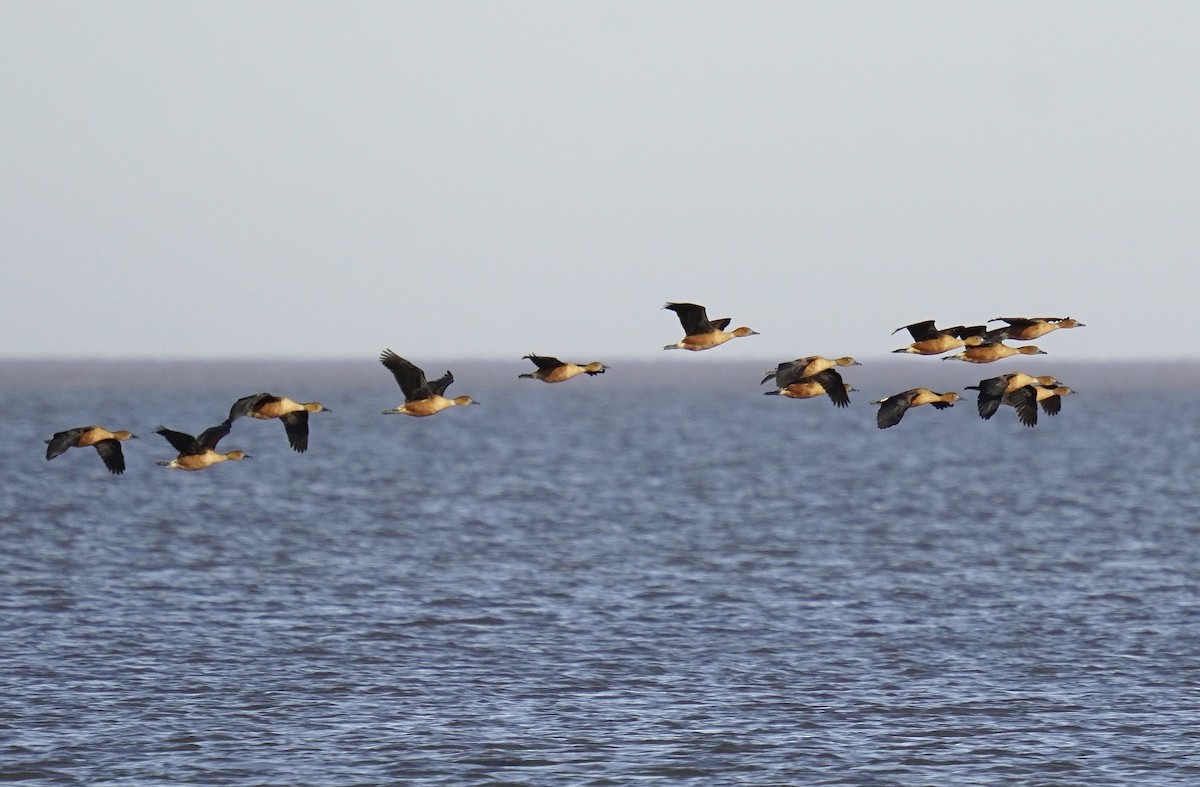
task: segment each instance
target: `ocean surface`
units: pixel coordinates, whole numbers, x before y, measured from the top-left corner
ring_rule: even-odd
[[[476,375],[459,363],[451,394],[473,394],[483,403],[421,420],[380,414],[402,400],[389,375],[370,359],[364,366],[242,364],[210,377],[155,363],[90,370],[0,362],[5,447],[0,462],[0,781],[53,784],[422,785],[1200,785],[1200,407],[1193,384],[1122,391],[1132,374],[1117,367],[1094,368],[1059,416],[1025,429],[1007,408],[985,423],[969,401],[948,410],[912,409],[895,429],[876,430],[870,400],[923,383],[920,359],[887,372],[844,370],[857,389],[850,408],[761,396],[761,367],[695,366],[686,379],[611,372],[554,386],[515,379],[522,362]],[[324,402],[333,412],[312,415],[309,453],[290,452],[280,423],[240,420],[220,447],[246,449],[255,458],[191,474],[154,465],[175,455],[154,426],[196,433],[221,421],[236,398],[261,390]],[[43,441],[55,431],[92,423],[133,430],[124,477],[108,476],[93,449],[74,449],[47,463]],[[1017,365],[951,370],[961,386]]]

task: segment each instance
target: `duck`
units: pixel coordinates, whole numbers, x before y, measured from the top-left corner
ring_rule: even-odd
[[[1002,338],[1020,341],[1028,341],[1037,339],[1055,330],[1087,326],[1075,319],[1068,317],[993,317],[989,322],[1005,322],[1008,326],[992,331],[1002,335]]]
[[[973,363],[988,363],[1015,355],[1026,355],[1047,354],[1044,350],[1032,345],[1013,347],[998,341],[990,342],[985,341],[974,345],[965,346],[962,352],[945,357],[941,360],[958,360]]]
[[[190,471],[199,471],[228,460],[239,461],[253,457],[240,450],[235,450],[225,453],[215,451],[217,444],[231,431],[232,421],[226,420],[216,426],[207,429],[197,437],[161,426],[155,428],[155,433],[162,435],[180,454],[173,460],[156,462],[159,466]]]
[[[730,324],[730,318],[722,318],[710,321],[707,316],[705,307],[697,304],[669,302],[662,308],[675,311],[685,332],[685,337],[678,342],[664,346],[663,350],[678,349],[697,351],[711,349],[732,339],[760,334],[750,328],[743,326],[729,332],[724,330]]]
[[[1013,402],[1005,402],[1004,398],[1026,387],[1039,386],[1047,386],[1051,387],[1061,385],[1057,379],[1049,375],[1033,376],[1020,372],[1015,372],[979,381],[978,386],[967,386],[968,389],[978,390],[977,408],[980,417],[985,420],[991,419],[1002,403],[1013,404]],[[1023,420],[1021,410],[1018,410],[1018,417]]]
[[[925,320],[894,329],[893,334],[903,330],[908,330],[914,341],[906,347],[897,349],[891,352],[924,355],[938,355],[948,351],[980,342],[987,329],[986,325],[965,326],[961,325],[948,328],[938,329],[934,320]]]
[[[50,439],[43,441],[47,444],[46,457],[48,462],[73,447],[81,447],[94,446],[101,459],[110,473],[114,475],[121,475],[126,468],[121,442],[133,439],[139,439],[136,435],[126,430],[110,431],[99,425],[78,427],[55,433]]]
[[[535,372],[518,375],[518,379],[534,379],[549,383],[556,383],[565,381],[582,374],[593,376],[605,373],[607,368],[604,364],[597,362],[591,362],[585,365],[565,362],[553,357],[530,354],[522,357],[533,362],[538,367]]]
[[[926,388],[915,388],[889,396],[871,403],[881,405],[877,415],[877,428],[884,429],[891,427],[899,423],[906,411],[912,407],[928,404],[939,410],[951,407],[961,398],[957,392],[938,393]]]
[[[383,414],[402,414],[417,417],[424,417],[433,415],[452,406],[464,406],[480,404],[469,396],[460,396],[453,399],[446,398],[443,394],[448,386],[454,382],[453,376],[449,370],[441,377],[431,382],[427,381],[424,373],[421,369],[389,349],[385,349],[378,360],[391,371],[405,396],[405,404],[383,411]]]
[[[830,359],[819,356],[809,356],[778,364],[775,370],[767,370],[760,384],[764,383],[768,380],[774,379],[778,388],[784,388],[806,377],[810,377],[835,367],[860,366],[861,364],[851,357],[846,356],[834,359]]]
[[[260,420],[280,419],[283,423],[289,444],[295,452],[303,453],[307,450],[309,433],[308,418],[309,413],[332,412],[320,402],[298,402],[286,397],[264,392],[241,398],[231,407],[227,421],[232,422],[245,415]]]
[[[767,391],[764,395],[777,395],[795,399],[807,399],[827,395],[834,405],[840,408],[848,407],[850,403],[848,393],[858,391],[844,382],[836,370],[830,368],[816,374],[783,384],[776,390]]]
[[[1041,403],[1043,411],[1050,415],[1056,415],[1061,411],[1061,397],[1076,392],[1049,377],[1053,384],[1045,384],[1039,380],[1005,393],[992,407],[992,411],[1001,404],[1013,407],[1019,422],[1028,427],[1036,427],[1038,420],[1038,403]],[[970,389],[981,390],[979,406],[982,417],[990,418],[990,414],[983,417],[985,383],[990,381],[981,381],[980,386],[965,386]]]

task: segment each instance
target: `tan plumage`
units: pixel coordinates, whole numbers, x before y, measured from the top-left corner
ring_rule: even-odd
[[[383,414],[402,414],[417,417],[430,416],[450,407],[480,404],[468,396],[462,396],[451,399],[444,397],[444,391],[454,380],[453,375],[448,371],[440,378],[432,382],[428,382],[423,371],[418,367],[387,348],[380,356],[380,362],[391,372],[405,395],[405,403],[394,408],[383,411]]]
[[[938,410],[950,407],[961,398],[956,392],[938,393],[926,388],[916,388],[883,398],[871,403],[881,405],[877,415],[877,427],[882,430],[898,424],[908,409],[921,405],[928,404]]]
[[[560,361],[556,358],[531,354],[523,357],[532,361],[537,367],[535,372],[518,375],[518,379],[534,379],[549,383],[556,383],[565,381],[582,374],[593,376],[605,373],[607,367],[599,362],[593,362],[583,365]]]
[[[73,447],[83,447],[94,446],[109,472],[115,475],[121,475],[125,470],[125,462],[120,442],[139,438],[127,430],[110,431],[100,426],[92,425],[70,429],[56,433],[49,439],[43,442],[47,443],[46,458],[48,462]]]
[[[730,317],[710,321],[707,316],[705,307],[696,304],[669,302],[662,308],[675,311],[685,332],[685,337],[678,342],[666,346],[662,349],[684,349],[694,351],[699,351],[712,348],[735,338],[757,335],[756,331],[744,326],[729,332],[724,330],[730,322]]]

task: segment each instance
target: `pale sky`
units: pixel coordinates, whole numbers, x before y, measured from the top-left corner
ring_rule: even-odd
[[[810,354],[881,355],[909,341],[891,329],[925,318],[952,325],[1011,315],[1076,316],[1089,327],[1049,335],[1038,344],[1062,358],[1197,357],[1196,303],[1200,282],[1200,3],[842,2],[152,2],[0,2],[0,357],[375,357],[384,346],[411,358],[517,358],[532,351],[573,360],[694,357],[660,349],[683,335],[665,301],[693,301],[762,333],[702,354],[780,360]]]

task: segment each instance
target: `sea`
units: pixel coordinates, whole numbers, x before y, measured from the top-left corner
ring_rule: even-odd
[[[852,405],[763,396],[762,373],[773,364],[678,357],[612,364],[607,373],[554,385],[518,379],[528,361],[429,361],[430,376],[454,372],[450,395],[472,394],[481,406],[454,408],[428,419],[381,414],[403,400],[390,374],[369,356],[361,361],[0,361],[0,782],[104,785],[1200,785],[1200,364],[1036,363],[1009,360],[979,367],[904,357],[843,369]],[[235,422],[221,448],[254,457],[191,473],[156,466],[175,451],[153,431],[159,424],[192,434],[219,423],[237,398],[262,391],[322,402],[332,411],[312,415],[307,454],[289,450],[281,423]],[[1010,409],[979,419],[972,392],[980,378],[1017,370],[1056,375],[1077,391],[1056,415],[1022,427]],[[96,423],[140,437],[124,444],[127,472],[107,474],[93,449],[73,449],[48,463],[43,441],[59,430]],[[877,430],[870,401],[919,385],[973,396],[946,410],[910,409],[896,428]]]

